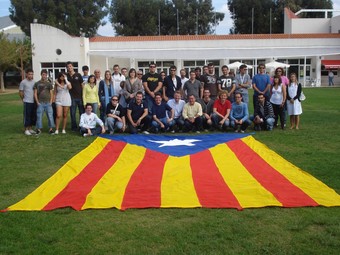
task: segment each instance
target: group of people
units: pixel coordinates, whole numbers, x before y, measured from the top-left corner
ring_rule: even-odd
[[[243,133],[253,122],[255,130],[271,130],[278,125],[278,119],[283,130],[286,124],[286,110],[290,118],[291,128],[299,129],[299,116],[302,112],[300,97],[302,89],[297,80],[296,74],[292,73],[289,80],[285,75],[283,68],[276,68],[274,78],[265,73],[265,64],[259,64],[257,74],[252,78],[247,74],[247,65],[241,65],[237,74],[233,74],[225,64],[221,69],[222,74],[219,78],[215,73],[215,66],[211,63],[203,68],[203,75],[200,67],[191,70],[187,79],[185,69],[181,69],[178,77],[176,66],[171,66],[169,76],[164,72],[157,74],[155,62],[149,65],[149,72],[144,73],[140,70],[121,68],[117,65],[113,65],[113,74],[110,70],[106,70],[102,79],[100,70],[96,69],[93,74],[89,74],[89,69],[86,65],[82,67],[83,75],[75,71],[72,62],[66,62],[67,73],[59,73],[53,85],[48,76],[47,70],[41,70],[41,80],[33,82],[33,69],[26,69],[26,78],[20,83],[19,94],[24,103],[24,126],[26,135],[40,134],[42,129],[42,120],[44,112],[47,114],[49,133],[57,135],[61,125],[61,133],[65,135],[69,110],[71,117],[71,130],[80,132],[84,137],[107,132],[111,134],[115,132],[146,133],[173,132],[200,132],[204,130],[231,130]],[[254,115],[250,116],[248,108],[249,99],[248,92],[250,88],[254,89],[253,101]],[[75,113],[79,110],[79,124]]]

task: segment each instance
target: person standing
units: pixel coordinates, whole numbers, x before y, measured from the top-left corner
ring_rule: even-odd
[[[85,85],[83,89],[83,100],[84,108],[87,103],[91,103],[93,112],[97,114],[97,110],[99,106],[100,108],[100,103],[97,86],[96,85],[96,80],[94,75],[90,75],[88,78],[88,81]]]
[[[334,86],[334,80],[333,82],[334,78],[334,74],[331,70],[328,72],[328,76],[329,86]]]
[[[86,65],[85,64],[82,68],[83,74],[82,76],[84,85],[88,82],[89,74],[89,67]]]
[[[236,88],[235,92],[237,92],[241,93],[243,101],[244,102],[248,105],[249,101],[248,89],[251,88],[251,83],[252,81],[248,73],[247,72],[247,66],[245,65],[241,65],[239,68],[239,72],[235,77],[235,82]]]
[[[112,79],[113,83],[114,91],[114,95],[118,95],[121,93],[119,93],[121,89],[121,81],[126,81],[125,76],[120,73],[120,68],[118,64],[115,64],[113,67]]]
[[[258,74],[255,75],[252,80],[252,85],[254,90],[253,99],[253,105],[255,110],[255,106],[256,108],[258,98],[258,94],[262,94],[266,97],[267,101],[269,98],[269,94],[271,85],[270,82],[270,78],[268,74],[266,74],[265,69],[265,65],[263,64],[259,64],[258,69]]]
[[[277,126],[278,120],[280,117],[281,128],[284,129],[285,123],[285,114],[286,96],[286,86],[282,83],[281,78],[279,75],[275,75],[273,79],[273,84],[271,90],[271,94],[270,101],[274,110],[275,120],[274,126]]]
[[[137,91],[144,92],[144,87],[143,89],[142,81],[138,78],[136,74],[136,70],[133,68],[129,69],[128,78],[126,78],[125,86],[123,90],[124,90],[124,95],[126,102],[127,103],[128,103],[135,98]]]
[[[290,83],[287,87],[287,110],[288,114],[290,117],[290,122],[291,126],[290,129],[295,129],[293,128],[299,129],[300,117],[302,113],[302,108],[301,104],[300,99],[299,100],[302,91],[302,87],[300,83],[297,82],[297,77],[295,73],[291,73],[290,78]]]
[[[214,101],[217,97],[218,93],[217,77],[215,73],[215,69],[213,63],[209,63],[208,66],[208,73],[204,74],[204,89],[209,89],[211,96],[211,97]]]
[[[79,118],[84,112],[84,108],[82,100],[82,89],[83,79],[81,75],[77,72],[74,71],[74,68],[72,62],[68,61],[66,64],[67,72],[67,80],[71,83],[72,89],[69,90],[71,97],[71,107],[70,111],[71,117],[71,127],[72,131],[78,131],[78,129],[76,115],[77,107],[79,112]]]
[[[222,72],[222,76],[219,77],[217,81],[218,86],[218,90],[219,92],[223,91],[227,91],[227,99],[231,102],[235,101],[234,100],[234,92],[236,88],[234,76],[230,76],[229,74],[229,70],[228,66],[225,65],[221,67]]]
[[[148,107],[149,114],[152,114],[152,108],[154,101],[155,93],[156,93],[161,90],[163,84],[160,77],[156,71],[156,64],[154,63],[150,63],[149,67],[150,71],[144,75],[142,79],[145,92],[145,99],[147,103]]]
[[[186,81],[190,80],[189,79],[187,76],[187,74],[186,69],[181,69],[180,71],[180,75],[182,87],[183,90],[183,87]]]
[[[63,121],[62,134],[66,134],[66,126],[67,122],[68,114],[71,104],[71,97],[69,91],[72,87],[70,82],[67,80],[67,76],[63,73],[59,73],[58,76],[57,80],[55,81],[54,92],[55,101],[56,107],[56,127],[55,134],[59,134],[59,128],[61,117],[63,117]]]
[[[101,104],[100,111],[100,119],[104,122],[105,122],[106,108],[107,105],[114,94],[114,90],[112,78],[110,70],[106,70],[104,75],[104,79],[99,83],[99,89],[98,93],[100,101],[100,106]]]
[[[99,84],[102,79],[103,81],[103,78],[101,76],[101,71],[99,69],[95,69],[94,72],[95,77],[96,81],[96,86],[99,91]]]
[[[174,94],[176,91],[180,91],[182,87],[181,78],[175,74],[177,69],[176,66],[171,66],[170,69],[170,75],[166,76],[163,83],[163,98],[167,103],[171,98],[172,100],[174,98]]]
[[[37,129],[36,134],[39,135],[43,126],[42,122],[42,118],[45,111],[48,119],[49,132],[50,134],[54,134],[53,128],[55,127],[53,116],[52,101],[53,103],[53,87],[47,77],[47,71],[48,70],[44,69],[41,72],[41,80],[35,83],[34,86],[34,97],[37,104],[37,123],[36,125]]]
[[[34,100],[34,85],[35,83],[33,79],[34,71],[30,68],[26,70],[26,79],[22,80],[19,86],[19,95],[23,102],[23,115],[25,132],[23,133],[26,135],[31,135],[36,133],[32,128],[32,126],[35,126],[36,122],[36,104]]]
[[[194,71],[190,71],[190,79],[184,83],[183,90],[184,99],[186,99],[187,100],[189,95],[194,95],[196,99],[197,98],[202,98],[203,96],[203,88],[202,83],[198,80],[196,78],[196,72]]]

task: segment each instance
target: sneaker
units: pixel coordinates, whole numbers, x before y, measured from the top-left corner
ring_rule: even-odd
[[[30,131],[29,130],[25,130],[24,134],[29,136],[32,135]]]
[[[36,130],[36,135],[40,135],[41,134],[41,130],[39,129]]]
[[[175,130],[171,130],[170,133],[175,133]]]
[[[56,135],[60,134],[59,133],[59,131],[57,130],[53,133]]]
[[[200,131],[198,130],[195,132],[198,134],[200,134]]]
[[[66,132],[63,128],[62,133],[62,134],[66,134]]]
[[[36,134],[37,133],[33,130],[31,129],[28,131],[32,134]]]
[[[52,135],[54,135],[56,133],[52,130],[53,129],[49,130],[49,134]]]
[[[241,130],[241,133],[245,133],[245,131],[243,130]]]
[[[144,131],[141,133],[146,134],[148,134],[146,135],[150,134],[148,131]]]
[[[84,133],[83,136],[84,137],[90,136],[90,134],[86,133]]]
[[[109,135],[113,135],[114,133],[115,132],[111,131],[110,130]]]
[[[238,133],[240,131],[237,129],[236,128],[235,133]]]

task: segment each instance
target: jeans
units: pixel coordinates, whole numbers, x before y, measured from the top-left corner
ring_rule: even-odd
[[[162,131],[165,131],[172,127],[175,123],[175,121],[173,120],[169,122],[167,120],[169,119],[166,117],[164,118],[159,119],[164,125],[164,130]],[[153,120],[151,124],[152,124],[152,128],[153,128],[155,132],[158,132],[161,127],[159,123],[154,120]]]
[[[121,130],[123,127],[123,123],[114,118],[110,117],[107,117],[106,121],[106,125],[107,125],[109,133],[110,132],[114,132],[116,128],[117,129]]]
[[[151,121],[151,117],[152,116],[148,115],[146,116],[141,120],[140,125],[140,126],[135,127],[130,123],[128,123],[129,128],[129,132],[132,134],[137,134],[139,129],[141,129],[141,131],[147,131],[147,130],[149,127]],[[136,119],[137,120],[132,120],[135,122],[138,120]]]
[[[101,134],[102,128],[100,126],[96,126],[98,127],[92,128],[90,129],[93,136]],[[81,127],[80,129],[80,133],[81,135],[86,134],[88,133],[88,129],[86,128]]]
[[[77,130],[78,126],[77,127],[76,114],[77,107],[78,107],[79,113],[79,119],[82,113],[83,115],[84,111],[84,107],[83,104],[82,99],[80,99],[72,98],[72,102],[70,110],[71,122],[71,128],[73,131]]]
[[[237,124],[236,124],[234,120],[231,120],[230,123],[231,127],[235,129],[235,131],[238,127],[239,125],[242,131],[245,131],[250,124],[251,126],[251,121],[248,119],[244,121],[243,121],[241,125]]]
[[[105,97],[101,97],[100,100],[101,105],[100,110],[100,118],[105,124],[106,110]]]
[[[38,103],[37,114],[37,121],[36,125],[37,129],[41,129],[43,127],[42,122],[43,113],[46,112],[46,113],[48,120],[48,124],[49,128],[54,128],[55,126],[53,116],[53,112],[52,105],[49,103],[40,103],[39,105]]]
[[[154,103],[154,99],[149,95],[146,93],[145,95],[145,99],[148,105],[148,114],[151,115],[152,115],[152,107]]]
[[[219,127],[221,126],[219,122],[223,119],[218,115],[215,113],[213,113],[211,117],[214,127],[218,128]],[[223,126],[225,127],[229,127],[230,123],[229,119],[228,119],[222,124],[222,128]]]

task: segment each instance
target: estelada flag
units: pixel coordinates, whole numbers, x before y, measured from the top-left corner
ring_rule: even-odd
[[[123,210],[130,208],[193,208],[197,207],[214,208],[235,208],[240,210],[244,208],[255,208],[271,206],[290,207],[317,206],[340,206],[340,196],[333,190],[315,178],[292,164],[249,135],[243,134],[209,134],[192,136],[186,135],[181,136],[151,135],[119,135],[98,137],[92,144],[71,159],[49,179],[20,202],[8,207],[6,210],[52,210],[58,208],[71,207],[78,211],[91,208],[117,208]]]

